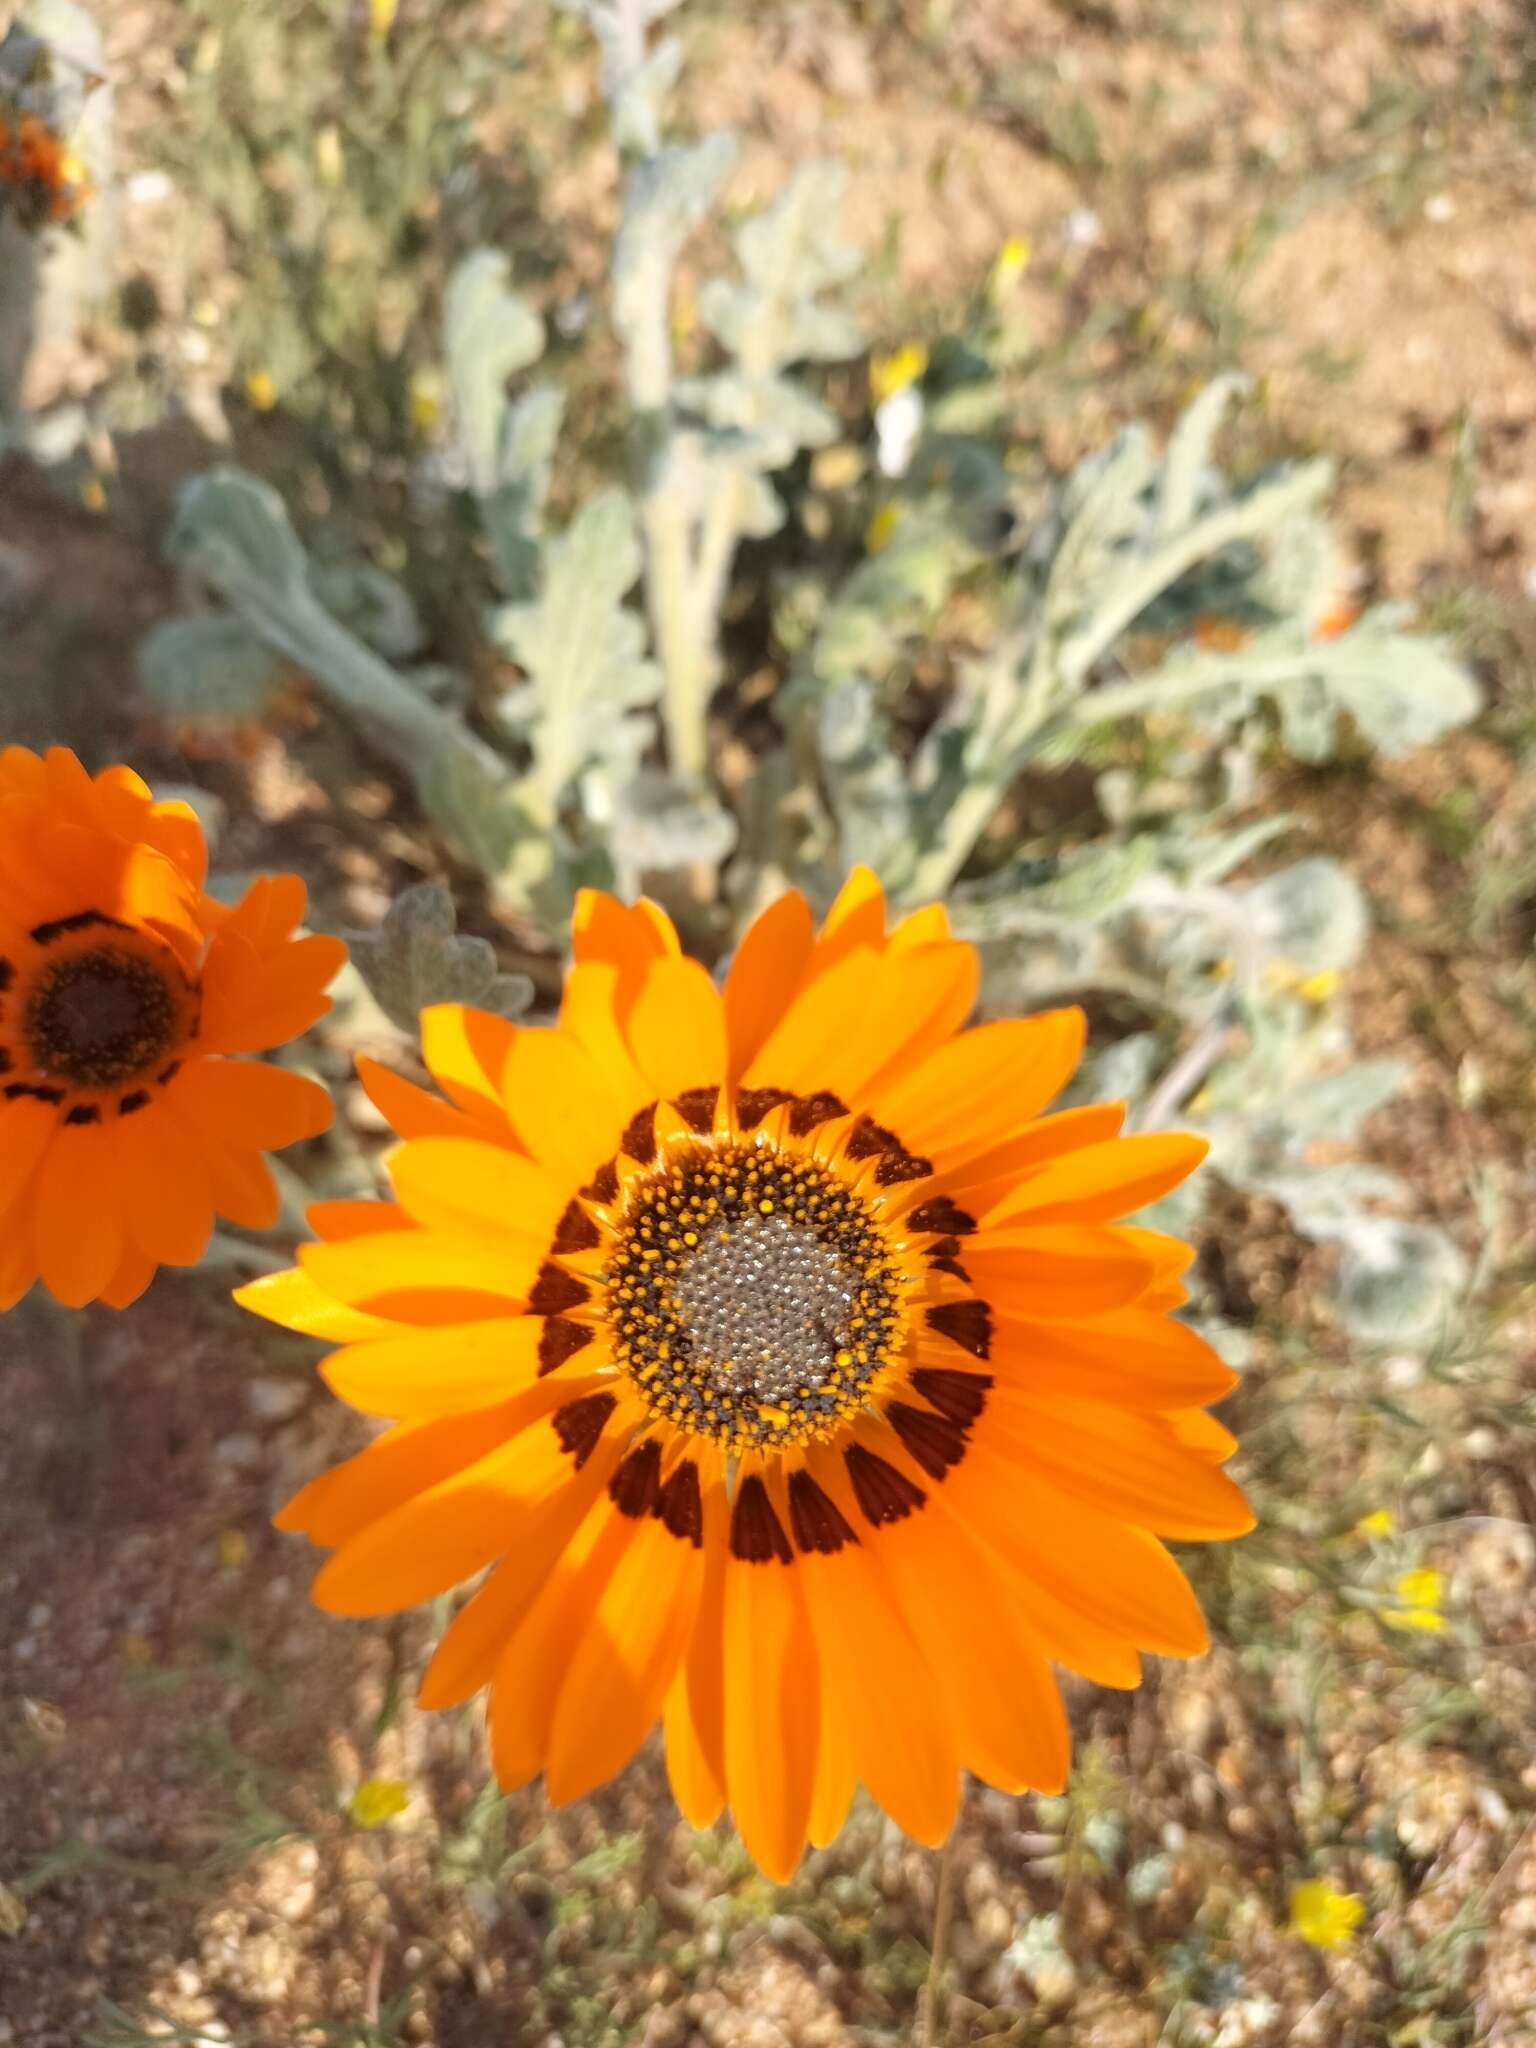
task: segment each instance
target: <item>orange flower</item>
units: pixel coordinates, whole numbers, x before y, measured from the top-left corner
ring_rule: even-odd
[[[37,115],[27,114],[9,121],[0,114],[0,186],[11,186],[25,225],[67,221],[80,211],[92,193],[86,171],[78,156]]]
[[[330,1007],[323,990],[346,956],[340,940],[291,936],[305,909],[305,886],[293,875],[260,879],[232,911],[203,893],[207,853],[195,815],[182,803],[158,803],[126,766],[89,777],[71,751],[0,750],[0,1309],[12,1306],[37,1279],[69,1307],[100,1298],[119,1308],[140,1295],[158,1265],[192,1265],[203,1255],[216,1212],[247,1228],[269,1228],[278,1215],[278,1193],[260,1153],[321,1132],[332,1119],[328,1096],[317,1084],[267,1064],[233,1058],[294,1039]]]
[[[363,1083],[404,1141],[390,1157],[394,1201],[318,1205],[299,1266],[241,1290],[243,1303],[280,1324],[340,1344],[321,1371],[344,1401],[396,1424],[366,1451],[307,1486],[278,1519],[334,1552],[313,1588],[323,1609],[357,1617],[403,1610],[493,1568],[448,1629],[423,1680],[422,1704],[448,1708],[488,1685],[491,1757],[509,1788],[542,1773],[555,1802],[580,1799],[622,1767],[661,1716],[672,1783],[686,1817],[704,1827],[728,1804],[750,1852],[775,1879],[838,1832],[858,1781],[917,1839],[937,1843],[951,1828],[963,1766],[1007,1790],[1062,1787],[1069,1739],[1051,1660],[1115,1687],[1138,1683],[1138,1649],[1195,1656],[1208,1640],[1192,1593],[1159,1539],[1229,1537],[1252,1526],[1242,1495],[1217,1468],[1236,1445],[1203,1410],[1234,1378],[1194,1332],[1171,1319],[1190,1254],[1176,1241],[1114,1221],[1182,1180],[1205,1150],[1189,1136],[1119,1137],[1123,1105],[1041,1114],[1077,1064],[1085,1025],[1075,1009],[961,1030],[977,994],[978,960],[931,907],[888,930],[879,883],[857,872],[817,936],[801,896],[784,895],[750,928],[719,992],[655,906],[584,895],[558,1025],[529,1029],[453,1004],[423,1013],[423,1055],[446,1100],[364,1060]]]

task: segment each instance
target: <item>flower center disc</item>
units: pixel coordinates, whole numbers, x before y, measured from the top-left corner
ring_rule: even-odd
[[[615,1348],[654,1415],[737,1448],[774,1448],[827,1436],[838,1422],[855,1414],[901,1340],[903,1274],[870,1207],[823,1163],[760,1145],[736,1145],[693,1152],[632,1188],[606,1278]]]
[[[68,957],[49,967],[34,988],[26,1005],[24,1031],[35,1067],[50,1078],[85,1088],[110,1088],[144,1073],[174,1047],[178,1031],[178,1004],[168,980],[152,961],[124,947],[108,945]]]

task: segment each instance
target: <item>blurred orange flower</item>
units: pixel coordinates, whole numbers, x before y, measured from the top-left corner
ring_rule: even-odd
[[[339,939],[292,936],[305,910],[305,884],[290,874],[259,879],[232,910],[205,894],[206,849],[197,818],[185,804],[156,801],[131,769],[114,766],[91,778],[71,751],[0,750],[0,1309],[12,1306],[39,1278],[60,1303],[125,1305],[143,1291],[159,1265],[194,1265],[204,1252],[217,1213],[246,1228],[270,1228],[280,1210],[277,1190],[261,1153],[322,1132],[332,1120],[329,1096],[318,1084],[266,1063],[238,1058],[296,1038],[331,1006],[323,992],[346,956]]]

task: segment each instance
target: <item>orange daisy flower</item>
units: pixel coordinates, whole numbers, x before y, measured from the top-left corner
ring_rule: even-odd
[[[1138,1649],[1189,1657],[1207,1645],[1195,1598],[1159,1539],[1235,1536],[1253,1519],[1220,1464],[1235,1444],[1201,1409],[1234,1379],[1194,1331],[1170,1319],[1191,1254],[1178,1242],[1115,1222],[1184,1178],[1205,1148],[1187,1136],[1119,1137],[1123,1105],[1041,1114],[1074,1069],[1085,1033],[1077,1010],[962,1029],[977,995],[978,959],[932,907],[888,930],[879,883],[859,872],[817,934],[800,895],[784,895],[750,928],[719,991],[655,906],[584,895],[558,1025],[528,1029],[452,1004],[423,1013],[423,1056],[446,1100],[364,1061],[364,1085],[404,1140],[389,1160],[395,1201],[319,1205],[298,1267],[241,1290],[246,1306],[339,1347],[320,1369],[340,1398],[395,1425],[358,1456],[305,1487],[278,1520],[334,1551],[313,1587],[323,1609],[359,1617],[406,1609],[490,1568],[439,1644],[420,1690],[424,1706],[451,1707],[488,1685],[491,1757],[508,1788],[542,1774],[557,1803],[585,1796],[631,1758],[660,1716],[678,1804],[701,1827],[729,1806],[750,1852],[775,1879],[838,1832],[859,1781],[914,1838],[937,1843],[951,1827],[964,1766],[1007,1791],[1061,1788],[1069,1737],[1051,1661],[1122,1688],[1139,1680]]]
[[[268,1064],[234,1058],[294,1039],[330,1007],[323,990],[346,956],[338,939],[291,936],[305,909],[305,885],[291,875],[260,879],[233,910],[205,895],[206,847],[195,815],[183,803],[158,802],[128,767],[110,767],[92,779],[68,749],[39,756],[15,746],[0,751],[0,1308],[10,1308],[38,1279],[68,1307],[98,1298],[121,1308],[143,1291],[159,1265],[194,1265],[206,1247],[216,1212],[245,1228],[270,1228],[280,1211],[277,1190],[261,1153],[322,1132],[332,1119],[328,1093],[317,1084]]]

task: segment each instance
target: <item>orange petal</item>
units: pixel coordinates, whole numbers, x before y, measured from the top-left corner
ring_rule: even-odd
[[[503,1079],[509,1055],[518,1036],[518,1028],[504,1019],[458,1003],[431,1004],[421,1012],[422,1055],[430,1074],[458,1106],[478,1118],[499,1126],[505,1123]]]
[[[100,1128],[64,1125],[58,1129],[39,1169],[34,1200],[37,1267],[40,1278],[61,1305],[75,1309],[96,1298],[111,1281],[124,1252],[122,1189],[111,1132]]]
[[[1155,1410],[1202,1406],[1225,1397],[1238,1380],[1209,1344],[1188,1326],[1149,1311],[1145,1296],[1132,1307],[1076,1322],[1032,1323],[1007,1315],[996,1317],[988,1364],[1024,1389],[1047,1395],[1061,1394]]]
[[[492,1680],[504,1651],[545,1583],[555,1572],[562,1553],[611,1476],[620,1452],[620,1434],[611,1430],[568,1483],[531,1521],[517,1542],[456,1616],[434,1653],[421,1682],[418,1701],[424,1709],[435,1710],[460,1705]]]
[[[1087,1316],[1120,1308],[1138,1299],[1156,1275],[1148,1256],[1111,1229],[1096,1226],[1050,1225],[1035,1229],[1010,1226],[966,1240],[963,1262],[978,1294],[1000,1312],[1046,1320]]]
[[[860,945],[817,977],[807,982],[750,1063],[744,1077],[748,1085],[781,1087],[797,1092],[821,1089],[824,1075],[839,1050],[863,1031],[876,953]]]
[[[465,1136],[480,1128],[464,1114],[417,1085],[397,1075],[366,1055],[358,1054],[356,1061],[358,1076],[369,1098],[394,1130],[403,1138],[430,1136]]]
[[[24,1192],[59,1126],[57,1109],[43,1102],[28,1097],[0,1106],[0,1217],[5,1216]]]
[[[234,1299],[250,1311],[282,1327],[329,1342],[350,1342],[391,1332],[393,1324],[350,1307],[320,1287],[308,1273],[297,1267],[262,1277],[235,1290]]]
[[[799,891],[789,891],[779,897],[751,923],[733,957],[725,980],[724,1001],[729,1049],[729,1079],[738,1080],[787,1008],[807,967],[815,937],[810,908]]]
[[[1208,1140],[1191,1135],[1171,1133],[1117,1138],[1067,1154],[1034,1173],[982,1217],[987,1226],[1015,1217],[1026,1217],[1032,1223],[1113,1221],[1157,1200],[1186,1178],[1209,1152]]]
[[[597,1168],[614,1155],[621,1134],[638,1104],[617,1094],[612,1080],[574,1038],[559,1030],[528,1029],[521,1032],[505,1067],[505,1103],[521,1141],[553,1178],[563,1179],[571,1191],[590,1180]]]
[[[881,955],[871,966],[858,1030],[847,1030],[825,1051],[815,1082],[852,1103],[878,1099],[883,1078],[904,1070],[914,1058],[921,1058],[937,1043],[952,1037],[974,1005],[979,979],[979,955],[969,946],[949,944]]]
[[[317,1605],[331,1612],[359,1617],[405,1610],[464,1581],[514,1544],[543,1505],[573,1478],[572,1462],[546,1418],[566,1392],[536,1385],[502,1411],[503,1427],[523,1425],[485,1456],[441,1478],[347,1539],[319,1573],[311,1593]]]
[[[696,961],[682,958],[661,961],[650,969],[629,1017],[628,1036],[636,1063],[655,1097],[674,1098],[693,1088],[723,1082],[726,1069],[726,1023],[721,997],[706,971]]]
[[[179,1122],[192,1131],[204,1126],[227,1144],[263,1151],[277,1150],[326,1131],[333,1120],[333,1106],[325,1088],[307,1078],[266,1062],[210,1059],[189,1061],[169,1085],[168,1099]]]
[[[703,1550],[671,1534],[660,1521],[647,1517],[637,1523],[631,1541],[589,1614],[557,1696],[546,1773],[548,1796],[560,1805],[586,1796],[622,1768],[640,1747],[656,1723],[684,1652],[703,1585]]]
[[[1026,1395],[1010,1385],[994,1387],[987,1413],[988,1439],[1047,1476],[1053,1485],[1087,1503],[1164,1536],[1194,1540],[1241,1536],[1255,1525],[1254,1515],[1237,1486],[1206,1458],[1183,1448],[1156,1415],[1135,1414],[1084,1400]]]
[[[1067,1083],[1080,1058],[1087,1031],[1083,1013],[1075,1008],[980,1025],[939,1046],[915,1068],[894,1078],[872,1104],[877,1118],[897,1132],[909,1151],[932,1158],[941,1171],[1023,1129]]]
[[[824,1695],[835,1692],[851,1735],[853,1768],[876,1801],[916,1840],[935,1846],[947,1836],[959,1804],[960,1772],[952,1732],[923,1651],[913,1639],[863,1544],[847,1543],[834,1556],[808,1554],[797,1563],[816,1640]]]
[[[885,903],[882,885],[871,869],[861,864],[852,870],[826,915],[807,970],[811,977],[825,972],[854,948],[866,946],[882,951],[885,941]]]
[[[732,1557],[726,1564],[722,1638],[724,1677],[724,1759],[731,1812],[742,1840],[761,1869],[775,1882],[788,1882],[806,1844],[816,1769],[819,1683],[816,1648],[794,1569],[772,1560],[757,1565]]]
[[[388,1163],[390,1178],[403,1206],[418,1224],[450,1230],[466,1227],[478,1232],[508,1232],[548,1243],[568,1196],[534,1161],[485,1139],[451,1136],[412,1138],[393,1152]]]
[[[190,1131],[158,1101],[154,1101],[115,1130],[125,1194],[124,1217],[129,1241],[156,1263],[175,1266],[195,1266],[206,1248],[214,1220],[211,1180],[203,1154]]]
[[[495,1247],[482,1238],[434,1228],[375,1233],[338,1242],[304,1245],[299,1249],[299,1262],[321,1290],[357,1307],[369,1307],[384,1315],[390,1297],[415,1292],[486,1296],[493,1304],[485,1313],[495,1315],[497,1301],[523,1302],[544,1255],[545,1247],[534,1239],[506,1237]]]
[[[515,1316],[492,1321],[415,1330],[352,1344],[332,1354],[320,1367],[322,1377],[338,1398],[367,1414],[401,1419],[435,1416],[502,1403],[538,1377],[538,1343],[543,1324],[539,1317]]]

